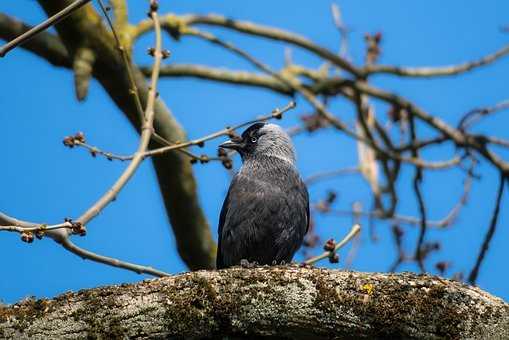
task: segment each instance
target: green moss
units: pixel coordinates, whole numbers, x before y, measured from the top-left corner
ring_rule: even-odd
[[[71,314],[72,319],[77,322],[82,322],[86,324],[86,333],[88,339],[111,339],[124,338],[127,334],[128,330],[122,326],[122,317],[116,317],[108,318],[107,322],[101,317],[106,311],[110,311],[118,307],[115,298],[115,296],[108,292],[106,296],[101,295],[105,293],[100,289],[97,291],[83,291],[79,293],[83,295],[82,301],[85,301],[82,307],[78,309]]]

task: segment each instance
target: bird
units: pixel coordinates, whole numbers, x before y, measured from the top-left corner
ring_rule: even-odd
[[[216,262],[217,269],[247,264],[268,265],[290,263],[294,255],[302,244],[305,235],[309,227],[309,197],[307,189],[297,170],[295,152],[290,136],[278,125],[265,122],[256,122],[250,126],[239,136],[235,136],[220,145],[221,148],[235,150],[241,155],[242,165],[231,182],[219,216],[218,235],[218,244]]]

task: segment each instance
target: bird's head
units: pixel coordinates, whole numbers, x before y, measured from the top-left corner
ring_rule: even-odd
[[[262,157],[276,157],[294,163],[295,157],[293,145],[289,136],[279,125],[269,123],[259,122],[248,127],[239,137],[234,137],[219,146],[223,148],[235,150],[239,153],[244,161],[248,159]]]

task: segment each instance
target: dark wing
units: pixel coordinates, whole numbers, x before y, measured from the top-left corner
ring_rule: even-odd
[[[275,260],[288,262],[299,247],[309,224],[309,214],[308,193],[297,173],[291,171],[284,174],[292,179],[291,184],[282,189],[280,185],[271,185],[266,182],[237,175],[233,180],[221,211],[219,226],[218,249],[216,263],[217,268],[223,268],[238,263],[242,258],[255,260],[261,264],[269,264]]]
[[[234,182],[235,182],[235,177],[234,179],[230,185],[228,192],[223,203],[222,208],[220,214],[218,229],[218,242],[216,258],[216,268],[219,269],[224,267],[223,258],[221,252],[221,248],[222,232],[225,221],[225,218],[230,204],[229,202],[230,192]]]
[[[301,191],[304,198],[305,203],[306,207],[306,217],[307,221],[305,233],[306,235],[309,230],[310,220],[310,213],[309,198],[309,194],[307,188],[305,184],[301,179],[300,182],[300,186],[299,190]]]

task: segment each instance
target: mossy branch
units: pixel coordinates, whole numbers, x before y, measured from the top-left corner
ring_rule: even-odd
[[[235,268],[219,271],[200,271],[127,285],[103,287],[66,294],[47,300],[26,300],[11,306],[0,306],[0,336],[8,338],[134,338],[152,339],[159,338],[209,338],[231,336],[256,337],[269,336],[274,337],[320,339],[333,338],[342,339],[361,338],[448,339],[501,339],[509,337],[509,304],[477,288],[432,276],[408,274],[373,274],[287,266],[283,267]]]

